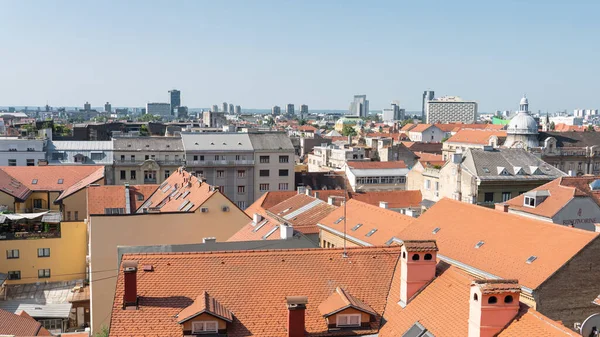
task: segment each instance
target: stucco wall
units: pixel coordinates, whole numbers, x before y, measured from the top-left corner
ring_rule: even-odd
[[[594,201],[587,197],[585,198],[574,198],[559,212],[551,219],[554,223],[562,225],[573,225],[574,227],[591,231],[595,231],[595,223],[600,223],[600,208]]]
[[[180,244],[201,243],[204,237],[214,237],[219,241],[225,241],[245,225],[251,219],[221,194],[217,193],[204,203],[201,207],[208,207],[210,212],[151,214],[138,214],[110,216],[94,215],[90,216],[90,222],[91,290],[92,324],[93,331],[97,331],[101,326],[110,324],[110,314],[112,309],[118,264],[117,257],[117,246],[155,245],[160,244]],[[225,205],[229,206],[230,212],[222,212],[221,207]]]
[[[344,238],[337,235],[324,230],[320,230],[319,239],[319,243],[320,247],[325,248],[324,241],[328,242],[331,244],[333,244],[334,248],[339,248],[344,246]],[[356,244],[348,239],[346,241],[346,247],[357,247],[360,246]]]

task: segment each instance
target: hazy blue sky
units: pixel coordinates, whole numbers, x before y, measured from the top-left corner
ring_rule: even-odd
[[[522,94],[527,93],[532,111],[600,107],[599,83],[600,75],[600,0],[568,1],[562,0],[530,1],[410,1],[396,0],[328,1],[324,0],[266,1],[52,1],[0,0],[0,105],[43,105],[48,100],[51,106],[82,105],[87,100],[96,107],[108,100],[115,106],[142,106],[149,101],[168,101],[168,89],[177,88],[182,91],[182,104],[192,107],[205,107],[225,101],[251,108],[267,108],[288,103],[306,104],[315,109],[346,109],[354,94],[367,94],[373,110],[385,107],[392,100],[399,100],[407,110],[419,110],[422,90],[434,89],[437,95],[457,95],[478,101],[481,111],[515,109]]]

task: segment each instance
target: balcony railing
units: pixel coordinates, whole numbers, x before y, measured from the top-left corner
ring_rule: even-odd
[[[60,224],[51,224],[39,222],[31,223],[24,224],[20,223],[14,224],[4,224],[0,225],[0,240],[24,240],[31,239],[54,238],[60,238],[61,236]]]
[[[144,184],[155,184],[157,183],[157,179],[155,178],[145,178],[144,180]]]
[[[201,161],[187,160],[187,166],[198,166],[202,167],[219,166],[254,166],[254,160],[209,160]]]
[[[135,165],[136,166],[142,165],[144,163],[149,160],[153,160],[160,165],[165,166],[183,166],[185,162],[184,160],[161,160],[149,159],[147,160],[114,160],[114,164],[117,166],[131,166]]]

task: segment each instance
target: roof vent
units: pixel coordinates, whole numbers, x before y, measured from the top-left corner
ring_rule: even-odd
[[[432,232],[433,234],[437,234],[440,230],[440,229],[441,228],[438,227],[434,228]]]
[[[39,179],[33,179],[32,182],[33,185],[37,184],[38,180]]]
[[[57,181],[58,184],[63,184],[64,180],[62,179],[58,179],[58,183]]]
[[[480,248],[482,245],[483,247],[484,241],[479,241],[475,246],[475,248]]]
[[[537,258],[537,256],[533,255],[529,257],[526,261],[527,264],[530,264],[534,262]]]

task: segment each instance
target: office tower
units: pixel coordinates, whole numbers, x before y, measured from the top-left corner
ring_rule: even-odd
[[[369,112],[369,102],[366,98],[366,95],[356,95],[355,94],[354,99],[351,103],[349,110],[349,114],[348,115],[352,116],[367,117],[367,116]]]
[[[175,89],[169,91],[170,97],[170,106],[172,114],[175,115],[174,113],[175,109],[181,105],[181,100],[180,91]]]
[[[401,109],[398,101],[395,101],[391,103],[391,108],[387,108],[382,110],[382,118],[383,122],[404,120],[405,118],[405,109]]]
[[[9,107],[8,110],[10,112],[15,112],[16,111],[15,107]]]
[[[236,105],[235,108],[234,113],[235,111],[236,116],[237,115],[241,114],[241,107],[240,105]]]
[[[228,111],[228,104],[225,102],[223,102],[222,105],[222,109],[221,111],[225,113],[229,112]]]
[[[84,105],[84,111],[90,111],[91,109],[91,104],[88,102],[87,101]]]
[[[294,116],[295,112],[294,111],[294,104],[287,104],[286,113],[286,114],[290,116]]]
[[[437,123],[454,123],[458,122],[467,123],[475,123],[477,119],[477,103],[473,101],[465,101],[461,98],[457,96],[444,96],[446,97],[437,98],[427,101],[426,108],[425,122],[430,124]]]
[[[155,102],[151,103],[147,103],[146,108],[146,113],[152,115],[167,117],[165,116],[171,116],[171,107],[170,103],[162,103]]]
[[[104,111],[110,113],[112,112],[112,108],[110,103],[109,102],[106,102],[105,106],[104,104]]]
[[[212,112],[218,112],[219,110],[218,105],[213,105],[211,111]]]
[[[279,116],[281,113],[281,108],[278,106],[274,106],[273,105],[271,114],[274,116]]]
[[[423,92],[422,101],[422,113],[421,118],[424,119],[425,119],[426,113],[427,102],[434,99],[434,91],[425,91]]]
[[[179,118],[187,118],[188,116],[188,110],[187,106],[178,106],[180,107],[176,107],[174,113],[175,111],[175,116],[177,116]]]
[[[215,128],[220,128],[227,124],[227,121],[225,116],[225,112],[211,111],[204,111],[202,117],[203,123],[206,127]]]
[[[304,119],[304,117],[308,116],[308,106],[304,104],[303,103],[300,107],[300,113],[301,119]]]

